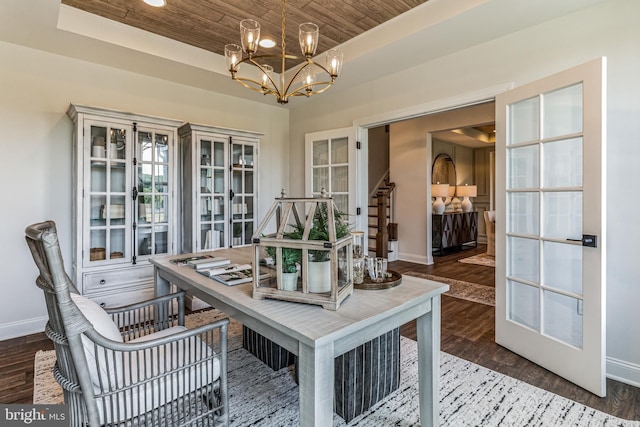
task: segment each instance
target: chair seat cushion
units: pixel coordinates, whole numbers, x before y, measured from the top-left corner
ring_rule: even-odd
[[[72,300],[82,313],[93,326],[96,331],[106,338],[118,342],[123,342],[123,339],[117,326],[113,321],[110,315],[101,307],[96,303],[82,295],[71,293],[70,295]],[[113,356],[110,352],[98,351],[98,357],[96,358],[96,352],[94,344],[90,339],[83,334],[82,341],[92,380],[95,385],[99,385],[101,380],[104,384],[109,381],[113,383],[115,380],[115,371],[121,371],[119,359],[113,360]]]
[[[96,395],[107,393],[105,397],[97,399],[99,414],[102,424],[110,424],[132,418],[164,405],[192,392],[214,383],[220,377],[220,362],[211,348],[199,338],[194,336],[187,339],[136,352],[118,352],[99,347],[97,359],[94,343],[83,334],[82,341]],[[71,293],[71,298],[96,331],[110,340],[124,342],[119,329],[105,310],[96,303],[81,295]],[[185,326],[175,326],[128,341],[132,344],[151,341],[173,335],[186,330]]]
[[[101,421],[108,424],[132,418],[168,403],[215,382],[220,377],[220,362],[211,348],[197,336],[171,343],[143,351],[124,354],[123,362],[124,368],[118,386],[125,389],[113,395],[98,400],[98,407]],[[186,330],[185,326],[176,326],[131,340],[130,343],[150,341],[168,336]],[[94,393],[101,393],[99,387],[95,387]]]

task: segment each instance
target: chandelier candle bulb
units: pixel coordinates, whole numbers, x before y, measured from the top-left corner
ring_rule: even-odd
[[[302,53],[306,57],[310,57],[314,55],[316,50],[319,33],[319,29],[317,25],[309,22],[300,24],[299,29],[299,40]]]
[[[249,19],[245,19],[240,22],[240,28],[242,45],[243,49],[246,53],[250,55],[256,52],[258,46],[260,35],[260,27],[259,23],[253,20]]]
[[[273,67],[267,64],[263,64],[261,68],[265,71],[264,72],[262,76],[262,86],[265,91],[268,87],[268,86],[270,79],[271,72],[273,71]]]
[[[228,70],[233,73],[237,72],[237,67],[239,60],[242,56],[242,49],[240,45],[234,44],[227,44],[225,47],[225,54]]]
[[[314,71],[311,66],[307,66],[303,71],[302,76],[302,84],[307,87],[306,88],[306,93],[311,93],[313,89],[313,85],[315,81],[315,76]]]
[[[341,70],[342,63],[343,57],[343,53],[338,49],[330,49],[327,53],[326,59],[327,65],[328,70],[329,68],[329,73],[332,78],[337,78]]]

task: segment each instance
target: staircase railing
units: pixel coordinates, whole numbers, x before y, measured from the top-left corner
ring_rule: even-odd
[[[377,203],[377,223],[376,244],[376,256],[381,257],[388,258],[388,244],[390,237],[390,232],[389,228],[392,228],[391,233],[395,234],[394,239],[397,239],[397,224],[395,224],[391,227],[388,227],[390,223],[387,218],[387,212],[390,212],[391,220],[393,216],[393,211],[391,203],[392,199],[392,194],[395,188],[395,184],[387,182],[386,187],[379,189],[376,195]]]

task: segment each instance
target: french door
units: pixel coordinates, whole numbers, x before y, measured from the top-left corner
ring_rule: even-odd
[[[605,361],[606,351],[605,232],[605,96],[606,58],[601,58],[515,89],[496,97],[497,142],[496,147],[496,342],[599,396],[606,394]]]
[[[344,128],[305,134],[305,197],[319,197],[323,189],[330,194],[338,210],[349,215],[349,222],[353,224],[358,213],[357,201],[359,192],[357,179],[358,161],[355,132],[355,128]]]

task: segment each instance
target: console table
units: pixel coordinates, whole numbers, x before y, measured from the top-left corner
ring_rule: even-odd
[[[415,319],[417,332],[420,421],[423,426],[438,426],[440,332],[440,295],[449,289],[445,284],[405,275],[401,286],[377,291],[355,290],[337,311],[326,310],[318,306],[266,299],[262,300],[253,299],[251,282],[235,286],[225,286],[198,273],[192,268],[171,263],[171,259],[190,255],[184,254],[179,256],[155,257],[150,259],[155,271],[155,295],[164,295],[170,292],[170,284],[189,292],[236,319],[251,329],[298,357],[299,383],[300,426],[331,426],[333,419],[335,358]],[[231,249],[222,249],[209,253],[227,257],[238,263],[250,262],[253,257],[251,246]]]
[[[466,244],[473,244],[477,247],[478,221],[478,212],[473,212],[459,213],[453,212],[449,213],[445,212],[444,214],[432,214],[432,248],[440,250],[440,256],[445,248],[456,247],[460,248]]]

